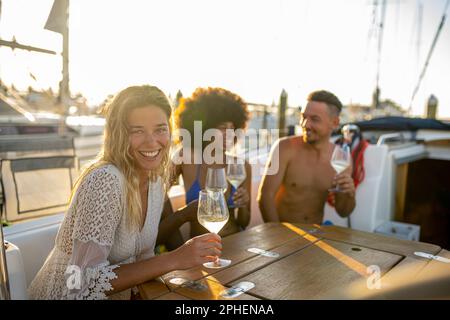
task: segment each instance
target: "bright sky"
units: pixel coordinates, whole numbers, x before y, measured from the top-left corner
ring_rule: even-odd
[[[135,0],[77,0],[70,3],[70,84],[72,93],[81,92],[93,103],[100,103],[107,95],[133,84],[151,83],[158,86],[173,97],[179,88],[186,97],[198,86],[221,86],[237,93],[250,102],[268,103],[277,102],[283,87],[288,93],[290,106],[303,105],[308,92],[318,89],[332,90],[345,104],[350,102],[370,104],[375,83],[377,51],[376,37],[368,37],[372,26],[373,1],[367,0],[168,0],[161,1]],[[382,99],[389,98],[407,108],[415,85],[442,16],[446,0],[388,0],[386,15],[380,83]],[[0,38],[11,41],[13,34],[19,42],[51,49],[60,52],[62,48],[61,35],[42,29],[52,6],[53,0],[3,0],[0,24]],[[57,88],[61,75],[61,58],[0,47],[0,78],[7,84],[14,83],[15,87]],[[446,21],[420,90],[413,105],[413,115],[423,115],[425,102],[431,93],[439,99],[438,117],[450,119],[450,21]],[[418,33],[418,3],[424,3],[420,46],[417,51]],[[37,82],[29,76],[29,71],[36,77]]]

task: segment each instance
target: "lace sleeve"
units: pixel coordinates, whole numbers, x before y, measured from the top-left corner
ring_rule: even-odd
[[[114,241],[115,232],[121,219],[122,207],[122,197],[120,179],[115,175],[102,168],[90,173],[81,184],[77,193],[76,208],[76,214],[72,236],[73,242],[72,254],[65,273],[66,285],[64,292],[64,299],[106,299],[105,291],[112,290],[110,280],[117,278],[114,271],[119,265],[110,265],[108,257]]]
[[[106,299],[105,292],[113,289],[110,281],[117,278],[116,272],[112,271],[120,266],[118,265],[111,265],[107,259],[111,248],[110,246],[103,246],[91,241],[86,243],[75,239],[72,255],[67,267],[65,274],[65,279],[66,285],[63,291],[63,299],[78,300],[99,300]]]
[[[77,193],[76,212],[77,210],[72,237],[74,241],[76,239],[86,242],[91,241],[104,246],[112,246],[114,238],[115,231],[120,221],[122,214],[122,197],[121,186],[119,177],[108,171],[104,168],[100,168],[88,175],[81,184]]]

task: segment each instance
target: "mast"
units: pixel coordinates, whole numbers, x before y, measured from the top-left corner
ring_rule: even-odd
[[[64,7],[62,12],[64,21],[62,31],[63,42],[62,61],[62,77],[61,86],[60,90],[61,100],[66,109],[65,111],[67,112],[70,98],[69,75],[69,32],[68,28],[69,14],[69,0],[64,0]]]
[[[67,115],[70,102],[69,75],[69,30],[68,26],[69,18],[69,0],[54,0],[51,10],[44,28],[62,35],[63,44],[62,57],[62,79],[59,84],[59,100],[63,109],[63,115],[59,130],[60,135],[64,135],[65,131],[65,119]]]
[[[411,97],[410,104],[408,110],[408,114],[410,114],[412,110],[412,104],[417,93],[420,87],[422,80],[424,77],[431,58],[433,52],[438,39],[442,29],[445,23],[446,17],[446,12],[448,7],[450,3],[450,0],[447,0],[440,23],[437,30],[431,46],[429,51],[424,65],[415,88],[414,89]]]
[[[13,50],[17,49],[30,51],[31,52],[38,52],[40,53],[56,55],[56,52],[51,50],[36,47],[22,44],[17,42],[13,36],[13,41],[7,41],[0,38],[0,46],[3,46],[11,48]],[[15,106],[10,104],[14,109],[24,115],[25,117],[31,121],[34,121],[34,117],[28,112],[24,110],[19,106]],[[0,1],[0,18],[1,20],[2,4],[1,0]]]
[[[419,65],[420,61],[420,51],[422,35],[422,31],[423,11],[423,5],[422,1],[419,1],[418,6],[418,17],[417,30],[416,49],[416,57],[417,65]]]
[[[379,108],[380,106],[379,101],[380,91],[379,82],[380,78],[381,62],[382,47],[383,41],[383,37],[384,25],[386,13],[386,0],[382,0],[381,11],[381,17],[379,27],[378,41],[377,58],[377,63],[376,84],[375,89],[373,95],[373,108]]]

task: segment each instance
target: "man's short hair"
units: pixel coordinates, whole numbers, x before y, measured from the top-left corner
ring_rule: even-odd
[[[322,90],[318,90],[320,91],[315,91],[310,93],[307,99],[308,102],[313,101],[318,102],[322,102],[326,104],[331,112],[338,116],[340,113],[342,109],[342,104],[336,95],[328,91]]]

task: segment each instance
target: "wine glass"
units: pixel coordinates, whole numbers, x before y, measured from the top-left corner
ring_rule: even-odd
[[[332,167],[333,167],[337,174],[339,174],[348,168],[351,164],[351,156],[349,147],[346,145],[343,146],[335,145],[332,156],[330,162]],[[329,189],[330,192],[340,192],[339,186],[337,184],[336,188]]]
[[[211,191],[202,191],[199,192],[199,197],[197,218],[200,224],[206,228],[210,232],[218,234],[219,232],[227,222],[229,218],[229,214],[223,191],[214,192],[213,196]],[[228,266],[231,262],[231,260],[224,259],[220,259],[217,257],[216,261],[204,263],[203,265],[208,268],[220,268]]]
[[[246,171],[245,164],[243,163],[234,163],[232,162],[227,165],[227,178],[231,185],[237,190],[240,185],[245,181],[246,177]],[[238,208],[234,206],[234,212],[236,216]]]
[[[214,199],[217,200],[217,193],[225,193],[227,189],[227,182],[224,168],[208,168],[207,171],[206,182],[205,187],[208,192],[210,192],[211,197],[212,196],[216,198]]]

